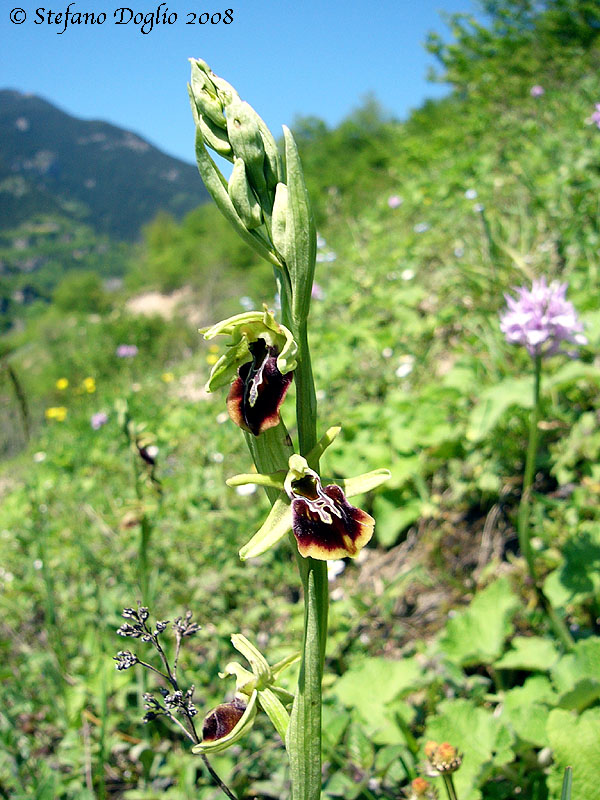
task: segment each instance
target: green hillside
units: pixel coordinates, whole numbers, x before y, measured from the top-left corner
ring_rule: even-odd
[[[370,100],[334,130],[315,118],[298,120],[295,129],[319,226],[317,268],[310,319],[310,339],[322,426],[342,425],[342,432],[322,458],[322,472],[336,479],[388,466],[392,477],[383,487],[352,500],[376,519],[374,540],[330,582],[332,600],[325,677],[323,797],[365,800],[420,796],[411,782],[423,773],[426,741],[451,742],[464,756],[454,782],[459,800],[560,799],[565,766],[573,767],[572,799],[600,800],[599,560],[600,548],[600,279],[600,115],[600,3],[587,0],[501,0],[487,3],[488,25],[456,18],[450,45],[434,36],[429,43],[454,91],[442,101],[428,103],[400,125]],[[111,296],[106,310],[76,312],[68,284],[54,303],[0,339],[0,430],[4,433],[0,477],[0,654],[0,795],[9,797],[210,800],[219,794],[179,731],[164,718],[142,726],[143,693],[160,686],[152,672],[114,669],[113,655],[128,648],[151,661],[151,647],[117,637],[121,611],[140,599],[140,561],[147,550],[151,620],[173,620],[190,609],[202,627],[181,652],[180,678],[193,685],[200,719],[233,691],[218,675],[233,658],[230,634],[242,632],[276,663],[300,646],[303,612],[292,549],[285,543],[241,564],[237,551],[261,525],[270,506],[259,490],[237,491],[223,482],[251,465],[242,437],[226,415],[224,389],[207,395],[203,384],[224,347],[203,341],[196,328],[275,300],[270,270],[236,239],[211,204],[191,212],[180,224],[164,214],[150,224],[126,275],[126,288],[189,292],[182,313],[174,318],[135,316],[123,306],[127,293]],[[584,325],[586,343],[543,361],[539,418],[531,425],[535,365],[525,349],[507,343],[498,323],[506,296],[542,277],[568,283],[567,295]],[[283,747],[262,713],[246,738],[211,761],[239,799],[290,797]],[[529,500],[530,554],[517,534],[531,430],[539,438]],[[292,400],[286,399],[281,412],[293,438]],[[444,798],[444,782],[431,778]],[[534,583],[526,555],[535,561]]]
[[[159,210],[169,212],[178,218],[207,199],[205,189],[198,183],[196,167],[165,154],[135,134],[104,122],[76,119],[38,96],[3,89],[0,93],[0,223],[2,229],[13,228],[37,214],[61,211],[62,215],[88,225],[96,232],[122,240],[132,241],[138,237],[142,226],[153,218]]]

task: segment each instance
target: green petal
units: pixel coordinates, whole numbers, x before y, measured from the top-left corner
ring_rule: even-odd
[[[259,556],[280,540],[292,528],[292,515],[290,501],[282,496],[276,499],[263,526],[239,552],[240,559],[244,560]]]
[[[386,481],[391,477],[391,472],[386,469],[378,469],[355,477],[343,479],[333,478],[322,478],[323,485],[334,484],[340,485],[347,497],[351,497],[368,492],[372,490]]]
[[[334,441],[341,431],[341,426],[331,426],[326,432],[322,438],[317,443],[313,449],[307,455],[306,459],[309,464],[313,464],[317,463],[325,451]]]

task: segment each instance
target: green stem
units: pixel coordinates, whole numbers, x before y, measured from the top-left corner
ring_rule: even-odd
[[[534,389],[533,406],[530,418],[529,436],[522,490],[517,522],[519,545],[527,564],[529,573],[535,585],[536,578],[534,558],[530,540],[529,522],[530,518],[530,491],[534,480],[538,440],[538,430],[541,377],[541,356],[536,356],[534,363]]]
[[[448,800],[458,800],[453,781],[452,774],[448,773],[442,775],[446,791],[448,796]]]
[[[552,628],[566,650],[571,650],[574,644],[573,638],[563,620],[552,606],[538,581],[533,550],[531,545],[530,532],[531,490],[534,480],[538,443],[538,425],[540,414],[541,368],[542,360],[539,354],[534,361],[534,387],[533,406],[530,419],[530,426],[521,498],[518,511],[517,524],[518,536],[520,549],[526,561],[528,572],[535,590],[538,603],[545,613]]]

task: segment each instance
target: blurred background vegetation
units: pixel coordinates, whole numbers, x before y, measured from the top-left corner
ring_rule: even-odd
[[[311,117],[294,125],[320,230],[311,337],[323,427],[341,422],[344,432],[325,456],[324,473],[337,477],[389,465],[393,479],[376,494],[358,500],[377,520],[375,540],[359,563],[349,563],[332,584],[331,638],[326,679],[324,795],[333,798],[397,798],[418,771],[425,739],[450,740],[466,755],[456,780],[459,799],[558,798],[564,766],[574,766],[573,798],[599,799],[600,713],[600,604],[599,249],[600,131],[590,118],[600,98],[600,4],[591,0],[500,0],[484,3],[489,22],[454,17],[449,43],[432,34],[428,45],[440,61],[438,78],[453,85],[449,98],[428,103],[400,124],[371,97],[335,129]],[[137,671],[116,672],[111,657],[126,645],[115,634],[121,610],[139,600],[137,557],[142,518],[151,520],[151,614],[170,620],[191,608],[202,628],[182,656],[181,668],[202,715],[233,689],[217,676],[233,655],[228,635],[236,631],[259,643],[271,663],[288,654],[300,635],[302,610],[291,551],[286,544],[242,566],[236,552],[265,516],[266,498],[228,489],[224,478],[248,468],[249,456],[224,411],[224,395],[207,395],[202,387],[217,353],[198,336],[197,327],[276,299],[268,271],[234,235],[213,206],[177,187],[135,220],[121,201],[131,186],[115,184],[116,228],[85,200],[69,201],[69,184],[38,161],[24,176],[7,169],[0,173],[1,204],[14,210],[0,232],[0,590],[0,796],[16,798],[214,798],[218,793],[177,733],[160,722],[142,727],[140,693],[147,685]],[[585,324],[588,343],[576,361],[558,357],[547,363],[539,463],[534,486],[534,545],[545,588],[577,640],[572,653],[562,653],[537,608],[515,533],[531,396],[531,363],[526,353],[507,347],[497,324],[504,293],[541,275],[569,283],[569,295]],[[282,798],[289,793],[281,744],[261,720],[245,743],[214,760],[239,797]],[[162,494],[135,479],[138,469],[114,408],[125,399],[132,419],[154,435]],[[137,346],[137,355],[117,357],[122,344]],[[94,430],[90,418],[101,411],[109,421]],[[12,152],[2,159],[31,161],[32,155]]]

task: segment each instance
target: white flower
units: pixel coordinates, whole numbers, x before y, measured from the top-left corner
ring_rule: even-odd
[[[401,276],[402,280],[407,281],[411,280],[414,278],[415,274],[414,270],[413,270],[409,268],[404,270],[401,274]]]
[[[403,378],[408,376],[412,372],[414,365],[414,356],[406,354],[400,358],[400,363],[398,367],[395,372],[395,375],[399,378]]]

